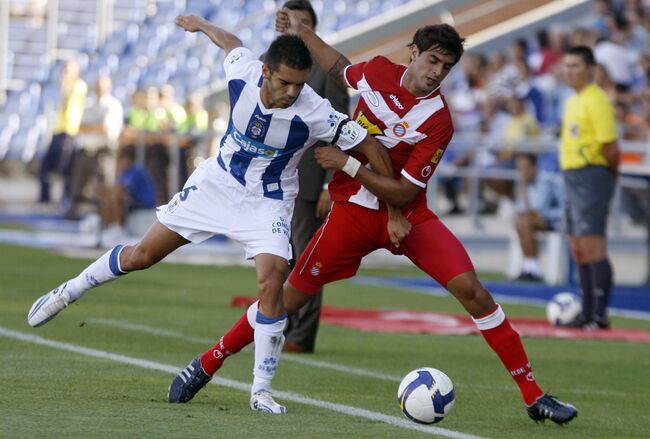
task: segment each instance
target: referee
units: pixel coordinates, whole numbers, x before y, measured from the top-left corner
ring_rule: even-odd
[[[565,52],[562,65],[566,81],[576,92],[565,104],[561,136],[560,157],[560,167],[563,172],[566,189],[566,225],[572,256],[578,267],[583,297],[583,312],[568,326],[586,329],[609,329],[607,310],[612,287],[613,273],[606,249],[606,220],[618,173],[619,159],[614,109],[607,95],[594,81],[595,58],[591,49],[584,46],[575,46]]]

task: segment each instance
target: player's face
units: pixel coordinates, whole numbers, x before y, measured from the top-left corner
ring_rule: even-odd
[[[562,72],[564,79],[568,85],[577,90],[581,89],[592,81],[593,75],[593,68],[587,65],[587,64],[580,55],[566,54],[563,59],[562,64]]]
[[[456,62],[455,55],[450,54],[435,46],[425,51],[421,52],[414,44],[411,48],[411,60],[405,81],[408,90],[417,96],[424,96],[430,93],[437,88],[447,75]]]
[[[263,67],[264,83],[263,84],[262,99],[267,108],[287,108],[293,104],[298,97],[304,86],[309,76],[310,69],[300,70],[293,69],[281,63],[276,71],[271,71],[266,64]]]

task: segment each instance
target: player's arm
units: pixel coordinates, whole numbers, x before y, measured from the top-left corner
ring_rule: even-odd
[[[189,15],[185,16],[176,16],[175,23],[186,31],[194,33],[195,32],[201,32],[208,36],[213,43],[224,50],[226,55],[233,49],[243,46],[242,41],[235,35],[217,26],[212,24],[200,16],[194,15]]]
[[[276,14],[276,31],[283,33],[290,33],[299,36],[304,42],[308,48],[312,56],[323,69],[325,71],[342,85],[347,88],[348,84],[344,77],[344,68],[352,63],[342,54],[325,42],[307,26],[300,22],[289,9],[282,7]]]
[[[602,150],[603,154],[607,162],[607,166],[614,176],[618,176],[620,160],[620,150],[617,141],[613,141],[602,144]]]
[[[354,158],[334,147],[324,147],[316,149],[315,154],[320,165],[327,169],[342,170],[351,175],[372,193],[387,203],[396,207],[401,207],[412,201],[421,189],[403,177],[398,180],[392,177],[392,170],[380,172],[387,162],[390,170],[390,158],[387,150],[372,137],[368,136],[363,142],[353,149],[364,154],[369,160],[373,170],[364,167]]]

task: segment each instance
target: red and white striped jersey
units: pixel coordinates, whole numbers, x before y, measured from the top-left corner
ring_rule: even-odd
[[[414,184],[424,189],[432,175],[453,135],[453,126],[451,116],[446,103],[438,88],[425,97],[416,97],[401,85],[407,69],[403,66],[396,64],[384,57],[378,56],[368,61],[346,67],[344,74],[346,80],[351,87],[360,91],[361,96],[353,118],[389,150],[395,176],[402,176]],[[379,206],[377,198],[345,173],[338,171],[329,185],[332,199],[336,201],[349,201],[375,210]],[[426,202],[426,193],[422,190],[406,208]],[[366,165],[368,160],[359,154],[352,154]]]

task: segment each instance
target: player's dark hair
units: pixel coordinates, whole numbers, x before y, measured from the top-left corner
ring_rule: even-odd
[[[414,45],[417,47],[420,53],[432,49],[440,49],[444,52],[454,55],[458,63],[464,51],[464,46],[465,38],[462,38],[453,27],[447,24],[437,24],[425,26],[417,30],[413,37],[413,39],[409,46]]]
[[[317,16],[310,1],[308,0],[287,0],[283,6],[290,10],[295,10],[306,11],[311,17],[314,28],[315,29],[317,25],[318,21]]]
[[[572,55],[580,56],[587,66],[592,66],[596,65],[596,61],[592,49],[586,46],[575,46],[566,50],[565,54]]]
[[[277,70],[281,64],[285,65],[290,68],[297,70],[304,70],[312,68],[312,58],[304,42],[298,37],[294,35],[281,35],[272,42],[264,57],[264,61],[272,72]]]

